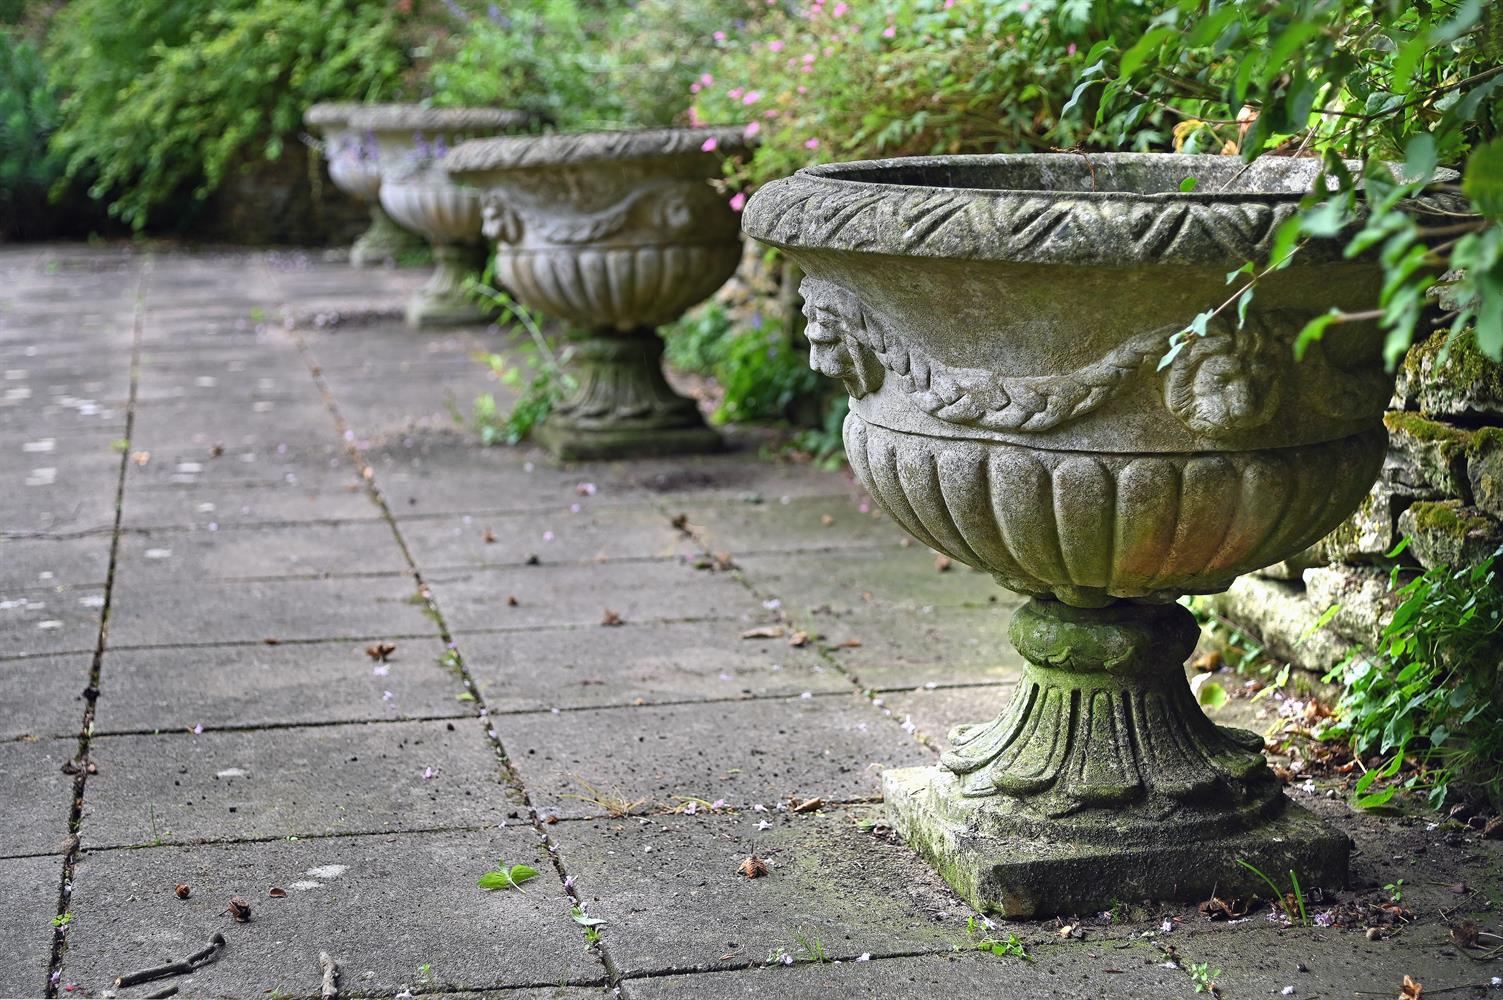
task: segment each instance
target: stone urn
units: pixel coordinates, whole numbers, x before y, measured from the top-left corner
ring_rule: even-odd
[[[432,276],[409,300],[405,309],[408,325],[417,328],[486,322],[489,314],[464,290],[465,279],[483,268],[486,254],[481,232],[480,202],[476,192],[453,184],[438,165],[449,150],[465,139],[524,129],[533,119],[524,112],[484,108],[430,108],[414,105],[374,105],[350,115],[351,126],[374,142],[380,175],[379,197],[382,208],[400,225],[429,241],[436,262]]]
[[[419,245],[413,235],[395,224],[379,204],[380,177],[376,147],[373,138],[350,127],[349,116],[366,106],[355,103],[321,103],[313,105],[305,112],[304,123],[321,137],[323,154],[332,181],[339,190],[370,207],[371,225],[350,247],[350,263],[357,267],[378,265],[393,259],[401,252]]]
[[[852,399],[843,437],[853,470],[878,504],[917,539],[1030,599],[1013,617],[1009,636],[1028,664],[1011,704],[997,719],[956,727],[937,766],[886,772],[883,789],[893,824],[973,906],[1010,917],[1095,912],[1118,900],[1207,898],[1267,891],[1244,861],[1286,885],[1292,869],[1304,887],[1344,885],[1349,841],[1288,799],[1264,759],[1259,735],[1211,723],[1192,694],[1184,671],[1199,630],[1179,596],[1224,590],[1236,576],[1291,556],[1335,527],[1356,507],[1379,472],[1387,440],[1381,418],[1392,388],[1374,324],[1338,325],[1298,363],[1291,342],[1307,320],[1334,307],[1362,311],[1377,299],[1382,279],[1375,263],[1342,259],[1340,239],[1312,240],[1287,268],[1262,279],[1244,318],[1228,308],[1175,351],[1170,339],[1199,313],[1228,298],[1227,272],[1267,257],[1273,232],[1317,181],[1311,160],[1146,154],[1041,154],[920,158],[811,167],[761,189],[745,208],[744,231],[801,265],[812,367],[843,382]]]
[[[496,277],[523,304],[569,324],[568,390],[534,434],[561,459],[580,460],[706,451],[719,447],[720,436],[707,426],[694,402],[677,394],[665,381],[661,367],[662,344],[656,330],[712,294],[735,272],[741,253],[740,222],[727,197],[710,183],[722,175],[722,157],[746,149],[743,128],[660,129],[500,138],[474,141],[455,149],[444,163],[451,177],[482,192],[485,235],[496,244]]]

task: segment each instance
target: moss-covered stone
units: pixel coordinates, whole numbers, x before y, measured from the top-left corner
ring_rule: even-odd
[[[1466,460],[1468,483],[1472,504],[1493,516],[1503,518],[1503,428],[1489,427],[1474,432],[1467,451]]]
[[[1483,355],[1469,336],[1448,343],[1448,335],[1440,334],[1410,348],[1400,372],[1395,395],[1406,408],[1414,408],[1431,417],[1470,416],[1503,413],[1503,366]]]
[[[1390,433],[1390,467],[1400,465],[1397,477],[1414,488],[1433,491],[1448,496],[1466,499],[1470,490],[1466,472],[1466,456],[1476,433],[1425,416],[1414,411],[1391,411],[1385,415],[1384,422]]]
[[[1481,560],[1503,543],[1503,525],[1478,509],[1465,506],[1460,500],[1418,501],[1401,515],[1399,523],[1400,532],[1411,539],[1410,551],[1421,564],[1427,567],[1442,565],[1457,566],[1470,564]]]
[[[1371,562],[1392,549],[1399,539],[1396,529],[1399,512],[1414,498],[1408,492],[1400,493],[1388,481],[1379,479],[1372,487],[1357,509],[1340,525],[1316,544],[1314,553],[1302,554],[1301,558],[1312,564],[1323,564],[1337,562]]]

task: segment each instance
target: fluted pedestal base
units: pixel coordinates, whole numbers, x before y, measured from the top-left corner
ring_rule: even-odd
[[[1221,896],[1268,892],[1259,878],[1237,862],[1245,861],[1286,885],[1291,868],[1304,886],[1342,887],[1346,880],[1348,839],[1287,800],[1262,757],[1258,735],[1214,725],[1195,703],[1182,669],[1198,634],[1192,615],[1179,605],[1118,604],[1087,610],[1035,598],[1016,614],[1009,635],[1029,664],[1012,704],[993,722],[956,728],[939,767],[898,770],[883,776],[887,807],[895,827],[973,906],[1009,917],[1080,913],[1109,908],[1114,901],[1147,899],[1204,900],[1214,891]]]
[[[678,395],[665,381],[661,368],[662,342],[652,329],[623,332],[611,330],[581,335],[571,341],[572,359],[567,371],[575,385],[567,398],[558,403],[534,433],[535,439],[561,459],[572,461],[661,456],[716,451],[723,445],[719,434],[706,425],[694,401]]]
[[[408,325],[416,329],[459,325],[482,324],[489,322],[491,315],[464,289],[466,278],[483,270],[486,252],[481,248],[449,245],[434,245],[435,268],[430,278],[408,301],[405,312]]]
[[[398,226],[379,205],[375,204],[371,209],[371,226],[351,245],[350,258],[352,266],[359,268],[385,265],[388,260],[395,260],[401,253],[423,246],[421,239]]]

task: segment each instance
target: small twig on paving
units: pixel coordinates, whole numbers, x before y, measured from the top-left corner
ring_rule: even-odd
[[[322,971],[322,979],[321,994],[322,1000],[337,1000],[338,994],[338,977],[339,973],[337,963],[328,952],[322,951],[319,954],[319,960]]]
[[[122,975],[115,980],[116,988],[123,988],[177,975],[187,974],[216,959],[227,943],[222,933],[216,931],[206,946],[183,960]]]

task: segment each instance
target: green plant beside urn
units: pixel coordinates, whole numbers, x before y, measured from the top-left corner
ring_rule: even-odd
[[[453,184],[438,164],[452,147],[468,138],[524,129],[534,120],[524,112],[485,108],[431,108],[415,105],[376,105],[350,115],[351,127],[371,136],[376,148],[381,179],[379,196],[382,208],[402,226],[422,236],[432,247],[436,265],[428,282],[411,297],[405,308],[407,323],[415,328],[483,323],[490,317],[466,292],[465,279],[483,268],[485,257],[479,199],[474,191]]]
[[[371,225],[354,242],[350,249],[350,263],[356,267],[376,266],[394,259],[401,253],[421,245],[412,234],[398,226],[379,205],[380,177],[377,148],[373,137],[351,128],[348,121],[351,115],[367,107],[357,103],[321,103],[310,106],[304,116],[304,123],[322,137],[321,149],[332,181],[338,189],[370,207]]]
[[[812,167],[760,189],[745,208],[745,233],[788,254],[803,270],[812,366],[845,383],[852,401],[843,436],[852,468],[877,503],[916,538],[1031,598],[1015,615],[1009,635],[1029,664],[1013,701],[998,719],[956,727],[938,766],[887,772],[883,791],[896,828],[975,906],[1010,917],[1098,911],[1118,900],[1207,898],[1260,891],[1263,883],[1241,861],[1283,880],[1292,869],[1306,886],[1345,884],[1349,840],[1285,797],[1255,734],[1212,724],[1190,692],[1183,668],[1199,633],[1179,596],[1223,590],[1238,575],[1285,558],[1327,533],[1358,505],[1379,470],[1387,441],[1381,418],[1391,390],[1375,325],[1336,326],[1297,363],[1291,345],[1306,321],[1335,307],[1356,311],[1377,300],[1382,275],[1372,262],[1342,259],[1339,240],[1311,240],[1287,268],[1263,278],[1244,320],[1229,309],[1171,355],[1171,338],[1194,316],[1227,296],[1226,273],[1267,256],[1274,231],[1317,181],[1318,164],[1305,160],[1126,154],[921,157]]]
[[[573,386],[533,434],[561,459],[584,460],[708,451],[720,446],[719,434],[707,426],[695,403],[675,392],[663,377],[658,329],[713,293],[734,273],[742,253],[739,221],[726,196],[710,183],[722,174],[722,157],[747,148],[742,127],[698,129],[651,129],[500,138],[468,142],[450,153],[444,165],[452,178],[481,191],[486,236],[495,243],[495,276],[521,303],[571,325],[567,371]]]

